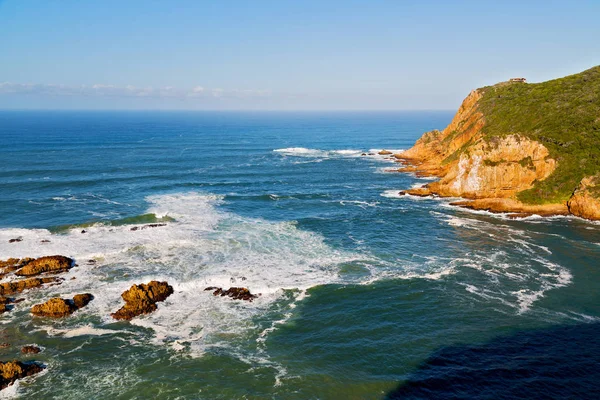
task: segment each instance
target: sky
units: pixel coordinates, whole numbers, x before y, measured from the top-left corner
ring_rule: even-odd
[[[516,77],[526,77],[529,82],[538,82],[576,73],[600,64],[600,0],[544,1],[508,1],[298,0],[172,0],[168,1],[140,0],[0,0],[0,109],[147,109],[224,110],[412,110],[455,109],[472,89]]]

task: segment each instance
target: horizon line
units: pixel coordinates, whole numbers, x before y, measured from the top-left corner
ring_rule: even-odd
[[[0,112],[26,112],[43,111],[47,112],[51,111],[90,112],[130,112],[134,111],[143,112],[417,112],[446,111],[456,112],[456,109],[438,109],[434,108],[428,109],[356,109],[353,108],[349,109],[180,109],[158,108],[149,108],[145,109],[129,108],[114,109],[104,108],[18,108],[0,108]]]

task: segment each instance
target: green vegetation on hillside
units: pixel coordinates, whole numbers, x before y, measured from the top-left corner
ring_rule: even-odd
[[[519,134],[540,142],[548,148],[551,157],[558,161],[558,167],[550,177],[536,183],[532,189],[519,193],[519,199],[525,202],[538,204],[562,202],[568,199],[583,177],[593,175],[600,172],[600,65],[578,74],[538,84],[512,83],[505,83],[483,88],[483,97],[480,101],[479,108],[483,113],[486,121],[483,132],[487,138],[512,134]]]

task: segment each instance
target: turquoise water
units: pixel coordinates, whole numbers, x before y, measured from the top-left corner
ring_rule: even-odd
[[[378,155],[360,155],[381,149],[406,150],[425,131],[446,126],[452,117],[452,112],[324,113],[0,112],[0,258],[64,254],[78,260],[62,285],[27,293],[11,312],[1,316],[3,341],[14,345],[0,351],[0,359],[21,358],[18,346],[35,342],[45,350],[32,358],[47,364],[47,372],[3,391],[4,397],[79,399],[85,398],[242,399],[524,398],[591,398],[599,395],[600,241],[600,225],[573,218],[528,218],[513,221],[501,215],[469,212],[450,206],[447,200],[398,196],[398,190],[428,182],[411,175],[388,171],[398,165]],[[166,279],[176,290],[154,313],[128,322],[114,322],[109,315],[121,306],[120,294],[132,284]],[[54,296],[68,296],[88,291],[96,297],[88,306],[63,321],[32,318],[27,311],[32,305]],[[252,303],[212,297],[206,286],[244,286],[262,295]],[[162,220],[167,226],[134,231],[130,227]],[[22,242],[7,242],[21,236]]]

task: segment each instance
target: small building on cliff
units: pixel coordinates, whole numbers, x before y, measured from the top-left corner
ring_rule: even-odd
[[[511,82],[517,82],[526,83],[526,78],[519,77],[517,78],[512,78],[508,81]]]

